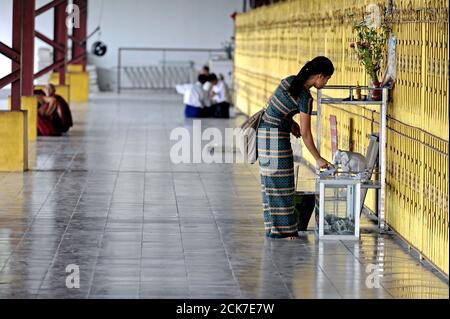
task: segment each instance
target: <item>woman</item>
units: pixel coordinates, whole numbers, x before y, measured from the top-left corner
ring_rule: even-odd
[[[320,156],[314,143],[311,131],[311,117],[313,105],[313,99],[309,91],[312,86],[318,89],[323,88],[334,73],[334,67],[331,61],[325,57],[316,57],[305,65],[296,76],[291,76],[283,80],[269,101],[258,130],[258,140],[257,138],[260,167],[265,226],[266,236],[272,238],[283,238],[294,239],[298,237],[297,222],[294,213],[294,195],[295,191],[293,155],[290,140],[290,132],[298,138],[303,136],[303,142],[316,161],[316,165],[321,168],[331,167],[332,165]],[[300,126],[291,118],[300,112]]]

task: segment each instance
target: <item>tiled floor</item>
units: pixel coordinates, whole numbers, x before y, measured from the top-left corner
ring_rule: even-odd
[[[359,242],[317,242],[312,231],[305,234],[297,241],[271,240],[264,239],[259,187],[258,167],[239,164],[171,164],[169,153],[175,141],[170,141],[170,133],[174,127],[185,127],[192,131],[192,121],[184,120],[179,96],[164,94],[154,94],[149,97],[144,95],[101,95],[86,105],[72,105],[76,124],[69,136],[60,138],[42,138],[30,147],[31,171],[23,174],[0,174],[0,298],[449,298],[448,281],[439,277],[427,266],[421,264],[388,235],[378,235],[372,231],[364,231]],[[68,289],[65,284],[72,271],[65,268],[72,264],[79,266],[80,289]],[[379,288],[370,288],[370,275],[367,266],[375,263],[382,267]],[[202,127],[235,127],[234,121],[205,120]],[[365,227],[370,227],[370,221],[364,220]]]

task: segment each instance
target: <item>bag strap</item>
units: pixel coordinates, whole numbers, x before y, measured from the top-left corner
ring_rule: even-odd
[[[261,114],[258,119],[257,129],[257,131],[259,127],[261,122],[262,118],[264,115],[266,111],[266,108],[264,108],[260,111],[261,113]]]

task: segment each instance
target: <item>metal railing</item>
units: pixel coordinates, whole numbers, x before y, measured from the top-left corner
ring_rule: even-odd
[[[140,90],[163,89],[174,89],[176,84],[195,82],[196,77],[199,70],[202,66],[207,64],[214,54],[226,54],[225,49],[176,48],[150,48],[128,47],[120,47],[118,51],[117,88],[117,92],[120,94],[122,90]],[[124,52],[145,52],[158,54],[159,62],[145,65],[128,64],[124,63]],[[169,60],[168,54],[184,54],[183,60]],[[194,54],[204,54],[201,59],[195,59]],[[124,80],[128,81],[127,85],[124,85]]]

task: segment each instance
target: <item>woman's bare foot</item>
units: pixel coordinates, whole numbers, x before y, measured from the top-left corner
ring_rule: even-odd
[[[299,239],[299,237],[298,233],[296,234],[292,234],[291,236],[285,237],[285,239],[290,240],[294,240]]]
[[[298,234],[299,233],[290,233],[290,235],[287,234],[283,236],[274,236],[269,233],[265,235],[269,238],[281,239],[288,240],[295,240],[300,238]]]

